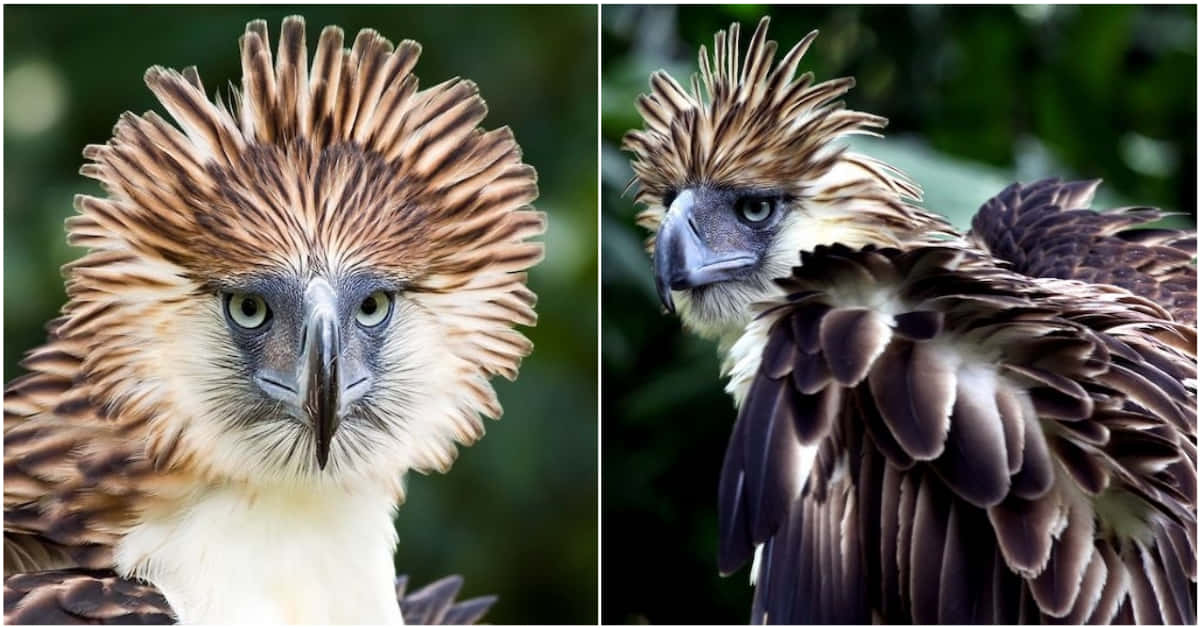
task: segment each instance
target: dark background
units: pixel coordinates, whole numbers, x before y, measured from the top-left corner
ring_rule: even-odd
[[[4,260],[4,380],[15,377],[20,354],[43,341],[42,323],[54,316],[65,299],[58,267],[82,253],[65,245],[63,219],[72,214],[72,195],[99,192],[99,185],[77,174],[84,144],[106,142],[121,111],[162,110],[141,80],[146,67],[155,64],[178,68],[195,64],[210,91],[240,77],[237,39],[250,19],[266,18],[273,41],[283,16],[299,11],[307,18],[310,55],[323,25],[340,24],[350,43],[359,29],[371,26],[393,41],[415,38],[425,49],[415,71],[425,87],[459,74],[477,82],[490,108],[485,127],[511,126],[528,162],[538,169],[542,194],[535,205],[550,214],[546,261],[530,273],[530,285],[539,295],[539,326],[526,331],[537,347],[514,384],[496,379],[505,419],[488,423],[488,437],[462,453],[448,476],[410,476],[408,503],[399,511],[397,566],[417,586],[449,573],[465,575],[464,596],[498,593],[500,598],[487,620],[498,623],[595,623],[597,605],[597,577],[596,138],[596,7],[203,7],[5,7]]]
[[[761,14],[773,15],[769,38],[780,42],[779,58],[811,29],[822,31],[799,66],[822,80],[854,74],[859,85],[845,97],[849,107],[889,117],[886,140],[855,141],[856,149],[899,166],[925,188],[926,207],[944,213],[963,228],[980,203],[1012,181],[1054,176],[1104,179],[1099,207],[1144,203],[1192,215],[1176,219],[1176,225],[1194,225],[1196,193],[1196,7],[764,7],[757,5],[733,7],[602,7],[602,276],[603,470],[603,621],[614,623],[742,623],[749,617],[748,568],[725,580],[716,576],[716,492],[718,473],[735,414],[719,378],[715,345],[681,333],[677,319],[661,315],[631,195],[620,196],[632,175],[618,142],[625,131],[643,126],[632,104],[654,69],[666,68],[683,83],[696,69],[697,47],[735,20],[743,23],[742,51]]]

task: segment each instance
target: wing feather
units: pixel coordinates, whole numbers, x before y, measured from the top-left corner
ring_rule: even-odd
[[[164,597],[152,586],[136,581],[121,578],[111,571],[72,569],[66,570],[31,572],[5,577],[5,624],[167,624],[176,622]]]
[[[833,246],[802,254],[801,264],[781,284],[791,295],[766,304],[731,354],[757,344],[762,354],[733,366],[732,390],[746,389],[722,477],[722,571],[737,569],[761,545],[754,620],[773,623],[862,621],[983,623],[1024,621],[1195,620],[1195,496],[1182,488],[1195,485],[1195,390],[1179,383],[1178,375],[1194,371],[1195,349],[1166,338],[1189,338],[1192,333],[1161,310],[1133,295],[1023,277],[971,252],[930,246],[907,251]],[[855,302],[845,295],[899,294],[886,308],[868,296]],[[1078,185],[1064,192],[1078,196],[1088,191]],[[739,481],[751,486],[738,497]],[[827,291],[834,284],[856,289]]]
[[[154,586],[138,580],[123,578],[111,570],[65,569],[17,574],[5,578],[4,624],[174,624],[175,617],[167,601]],[[497,600],[496,596],[483,596],[461,601],[455,599],[463,584],[462,576],[452,575],[433,582],[416,591],[406,594],[407,575],[396,579],[396,595],[407,624],[432,624],[465,625],[477,623]]]
[[[973,219],[971,237],[994,256],[1010,263],[1014,271],[1033,277],[1073,279],[1119,286],[1164,305],[1178,321],[1194,325],[1196,321],[1196,298],[1195,233],[1184,231],[1138,228],[1157,221],[1165,216],[1164,212],[1149,208],[1126,208],[1102,212],[1088,209],[1099,181],[1063,182],[1057,179],[1048,179],[1025,185],[1015,183],[985,203]]]

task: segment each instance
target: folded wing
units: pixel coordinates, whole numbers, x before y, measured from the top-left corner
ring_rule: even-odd
[[[1195,623],[1196,569],[1195,332],[1154,302],[1117,288],[1020,275],[969,249],[931,246],[908,251],[833,246],[806,253],[791,277],[780,281],[788,296],[767,304],[733,351],[732,389],[742,399],[720,482],[721,570],[734,572],[758,549],[753,622],[783,623],[1109,621]]]

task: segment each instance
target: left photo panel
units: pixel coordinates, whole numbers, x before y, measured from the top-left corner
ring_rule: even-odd
[[[9,7],[4,8],[4,361],[5,623],[399,623],[594,624],[598,621],[597,330],[597,10],[596,6],[489,7]]]

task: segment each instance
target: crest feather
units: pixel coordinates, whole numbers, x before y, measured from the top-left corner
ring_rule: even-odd
[[[98,203],[80,202],[80,210],[130,248],[201,275],[245,272],[245,258],[295,268],[310,262],[309,252],[318,248],[325,265],[353,266],[369,263],[383,267],[416,287],[441,284],[440,272],[489,272],[487,258],[506,259],[537,245],[493,238],[513,213],[525,213],[537,193],[535,173],[523,163],[511,132],[479,130],[488,110],[473,82],[455,78],[420,92],[413,71],[422,48],[408,39],[395,46],[371,28],[359,32],[349,50],[343,48],[344,32],[333,26],[322,30],[309,75],[304,19],[295,16],[284,19],[275,56],[264,20],[251,21],[239,41],[242,69],[241,90],[233,90],[233,107],[208,100],[195,67],[179,72],[159,67],[148,69],[145,80],[183,132],[153,114],[123,116],[107,145],[88,147],[83,174],[100,180],[115,203],[105,212]],[[442,268],[433,263],[450,244],[471,248],[479,264]],[[436,233],[452,237],[453,243],[431,240]],[[465,231],[457,221],[468,221],[474,228]],[[532,232],[512,232],[523,240]]]
[[[847,110],[837,100],[855,84],[853,78],[836,79],[813,85],[811,72],[796,78],[798,63],[818,33],[813,31],[788,51],[780,63],[772,68],[778,44],[765,38],[770,18],[762,19],[751,37],[744,61],[739,63],[740,26],[736,23],[715,35],[711,60],[705,47],[700,47],[698,75],[692,77],[690,93],[663,71],[652,74],[650,94],[640,96],[636,105],[645,122],[644,129],[628,132],[622,146],[633,154],[632,164],[639,189],[635,201],[651,205],[659,204],[664,193],[679,186],[704,183],[740,187],[789,185],[796,196],[805,197],[803,182],[819,178],[835,164],[843,151],[832,143],[847,134],[868,133],[887,124],[883,117]]]

